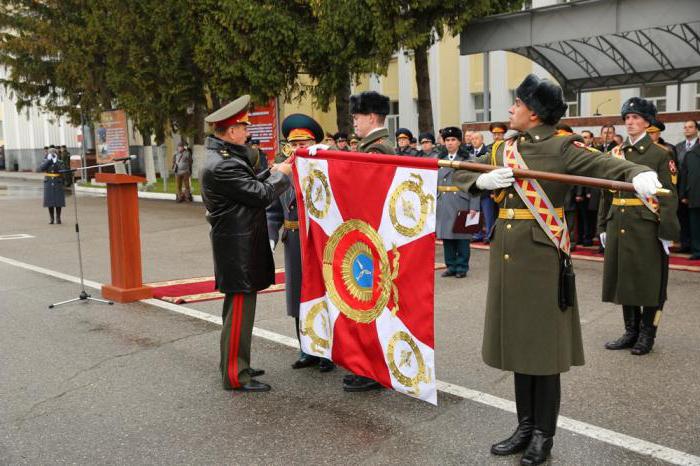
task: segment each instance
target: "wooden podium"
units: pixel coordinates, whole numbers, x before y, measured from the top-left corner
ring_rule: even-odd
[[[139,215],[138,204],[137,183],[146,182],[144,178],[122,174],[98,173],[95,177],[95,181],[107,183],[107,197],[110,241],[110,255],[112,283],[103,285],[101,291],[104,298],[123,303],[136,301],[152,297],[152,289],[142,284],[142,274]]]

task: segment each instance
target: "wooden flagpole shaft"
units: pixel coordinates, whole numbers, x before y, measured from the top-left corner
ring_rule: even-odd
[[[548,172],[526,169],[513,169],[513,173],[516,178],[527,178],[551,181],[574,185],[578,185],[611,190],[631,192],[636,192],[632,183],[589,177]],[[444,167],[460,170],[465,170],[485,173],[503,167],[471,162],[439,160],[437,165]],[[667,196],[671,194],[670,190],[661,188],[656,191],[656,196]]]

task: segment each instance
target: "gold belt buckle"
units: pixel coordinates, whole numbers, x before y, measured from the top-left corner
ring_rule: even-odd
[[[515,213],[514,209],[510,209],[510,208],[506,210],[506,217],[509,219],[513,219],[515,215]]]
[[[620,205],[623,205],[623,207],[626,203],[625,199],[620,199]]]

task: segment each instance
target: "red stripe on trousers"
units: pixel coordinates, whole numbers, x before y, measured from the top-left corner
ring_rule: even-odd
[[[229,339],[230,344],[229,349],[228,367],[227,370],[230,383],[235,388],[239,387],[240,385],[238,377],[238,352],[240,337],[240,329],[242,318],[242,310],[244,297],[243,294],[235,294],[232,301],[231,318],[231,327]]]

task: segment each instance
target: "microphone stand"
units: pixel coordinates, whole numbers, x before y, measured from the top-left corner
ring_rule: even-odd
[[[114,305],[113,301],[103,300],[105,299],[94,298],[86,291],[84,283],[84,278],[82,254],[80,236],[78,213],[76,187],[75,179],[71,185],[74,208],[75,222],[75,230],[77,243],[81,290],[78,297],[55,303],[49,305],[48,308],[52,309],[59,306],[80,301],[92,301],[103,304]],[[127,162],[136,156],[119,158],[110,163],[93,165],[93,166],[70,169],[60,170],[59,173],[70,173],[73,177],[73,173],[79,170],[83,170],[80,178],[85,178],[88,169],[109,166],[113,166],[118,163]]]

